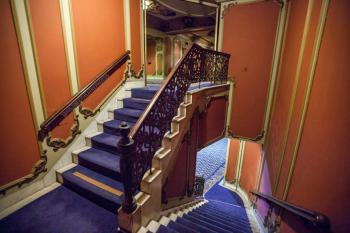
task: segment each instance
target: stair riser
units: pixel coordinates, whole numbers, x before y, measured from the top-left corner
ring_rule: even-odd
[[[119,136],[121,136],[119,128],[113,128],[105,126],[103,126],[103,132],[109,134]]]
[[[141,110],[145,110],[148,105],[148,103],[144,103],[136,102],[128,100],[124,100],[123,103],[123,107],[126,108],[137,109]]]
[[[229,215],[224,216],[219,214],[215,211],[209,210],[204,211],[202,210],[196,210],[196,212],[207,215],[208,216],[212,216],[217,218],[222,219],[229,222],[233,220],[231,219],[235,219],[235,222],[239,222],[243,224],[243,225],[248,224],[249,224],[248,218],[245,216],[243,217],[247,220],[242,219],[242,216],[237,214],[230,217]]]
[[[131,92],[131,96],[134,98],[151,99],[152,99],[154,95],[155,95],[157,91],[151,90],[132,90]]]
[[[124,121],[136,123],[139,117],[136,117],[127,115],[121,114],[117,112],[114,112],[114,119],[122,121]]]
[[[119,150],[117,148],[117,142],[116,140],[116,144],[115,146],[108,145],[98,142],[97,142],[92,139],[91,142],[91,147],[111,153],[115,154],[119,153]]]
[[[113,171],[104,167],[102,167],[99,165],[86,160],[80,157],[78,157],[78,164],[96,172],[97,172],[111,178],[120,182],[122,182],[120,173]]]

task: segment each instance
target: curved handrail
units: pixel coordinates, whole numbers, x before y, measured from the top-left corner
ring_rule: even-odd
[[[152,159],[155,153],[161,146],[161,142],[166,132],[170,130],[171,122],[177,113],[178,108],[183,101],[186,93],[191,83],[204,81],[223,82],[227,80],[228,66],[230,55],[208,49],[205,49],[194,43],[186,51],[184,55],[169,75],[163,84],[137,122],[128,136],[135,142],[136,151],[134,165],[133,163],[132,187],[134,191],[138,188],[143,176],[147,170],[151,168]]]
[[[79,106],[81,102],[89,96],[102,84],[118,69],[128,60],[130,59],[130,51],[126,51],[125,53],[116,60],[109,66],[100,74],[93,80],[77,93],[59,110],[53,114],[40,125],[40,129],[38,133],[38,140],[43,141],[50,131],[51,131],[61,123],[75,108]]]
[[[312,225],[318,228],[326,230],[330,230],[331,225],[329,220],[327,216],[321,213],[314,211],[295,205],[283,200],[281,200],[270,195],[269,195],[254,191],[250,192],[258,198],[262,199],[271,204],[273,204],[308,221],[308,222],[312,223]]]

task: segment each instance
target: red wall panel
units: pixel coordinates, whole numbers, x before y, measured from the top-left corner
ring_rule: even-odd
[[[76,48],[80,86],[81,89],[92,80],[108,66],[125,52],[124,12],[123,7],[123,2],[119,0],[107,0],[103,1],[93,0],[71,0],[72,7]],[[123,72],[125,67],[122,67],[116,72],[103,84],[85,101],[84,105],[94,109],[116,86],[121,81]]]
[[[147,74],[150,75],[155,75],[156,73],[156,69],[155,71],[156,65],[156,61],[155,57],[156,53],[156,42],[153,40],[147,40]]]
[[[261,165],[262,159],[262,152],[261,145],[257,143],[246,141],[245,144],[241,174],[240,181],[240,185],[246,192],[249,196],[250,198],[254,197],[249,193],[252,191],[256,190],[257,188],[258,179],[259,175],[259,170]]]
[[[330,217],[333,232],[350,232],[350,225],[347,217],[350,204],[347,200],[350,192],[350,159],[348,151],[350,116],[349,102],[350,98],[350,84],[349,80],[350,74],[350,51],[349,47],[350,35],[350,29],[348,25],[348,13],[350,9],[350,3],[346,1],[331,1],[329,7],[324,34],[321,46],[311,93],[310,100],[292,181],[288,197],[288,201],[319,211]],[[290,232],[300,232],[288,223],[292,229]]]
[[[142,60],[141,57],[141,25],[141,11],[140,13],[141,5],[141,1],[137,0],[130,0],[130,17],[131,37],[131,45],[132,63],[134,70],[137,71],[142,68],[141,67]]]
[[[276,30],[279,11],[279,5],[272,1],[259,3],[233,6],[227,13],[224,18],[223,40],[222,49],[225,52],[231,54],[229,69],[229,75],[234,77],[236,84],[233,100],[231,123],[230,128],[234,135],[252,138],[256,138],[262,131],[266,100],[268,92],[268,88]]]
[[[30,173],[31,169],[39,159],[40,152],[36,140],[36,135],[26,88],[25,81],[18,44],[13,20],[11,12],[10,1],[0,1],[0,13],[1,17],[0,24],[0,29],[1,33],[0,40],[0,67],[2,78],[2,83],[0,86],[0,108],[4,111],[1,115],[0,126],[1,132],[0,141],[1,139],[0,162],[0,186],[4,185],[12,181],[20,178]]]
[[[236,139],[229,139],[229,148],[227,162],[226,169],[225,180],[229,182],[233,182],[236,178],[237,167],[239,151],[240,141]]]
[[[226,124],[226,117],[227,99],[224,95],[224,97],[214,97],[211,99],[205,112],[202,113],[199,120],[198,148],[202,148],[220,138],[224,137]]]
[[[267,143],[268,145],[266,151],[267,161],[270,172],[271,182],[273,187],[276,185],[279,168],[282,161],[282,147],[285,131],[286,133],[286,124],[288,116],[288,113],[294,80],[296,73],[296,69],[301,42],[305,20],[308,1],[292,1],[290,7],[289,23],[287,29],[286,40],[285,40],[283,56],[281,61],[280,74],[278,78],[278,83],[276,97],[271,118],[270,128],[267,137]]]
[[[32,0],[28,1],[30,12],[37,55],[40,76],[42,83],[43,97],[45,101],[46,113],[48,117],[58,110],[70,99],[71,95],[66,58],[63,34],[62,29],[60,11],[59,0],[52,1],[40,0]],[[67,138],[70,134],[70,129],[73,124],[73,118],[72,115],[67,118],[52,132],[52,136],[54,137]]]

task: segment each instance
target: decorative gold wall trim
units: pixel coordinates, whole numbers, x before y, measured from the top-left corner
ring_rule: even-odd
[[[321,10],[319,18],[315,40],[312,52],[312,56],[311,65],[309,69],[306,90],[304,97],[304,101],[302,107],[302,112],[297,134],[296,142],[293,149],[292,158],[291,164],[290,164],[288,176],[284,191],[283,198],[285,200],[287,199],[290,186],[297,158],[304,126],[307,113],[314,79],[320,48],[322,41],[325,24],[329,5],[329,0],[323,0],[322,3]]]
[[[304,52],[307,38],[309,30],[311,14],[312,14],[314,0],[309,0],[304,26],[302,37],[302,39],[299,51],[298,59],[297,63],[296,72],[292,89],[292,94],[290,99],[290,103],[288,113],[287,121],[285,129],[285,133],[283,139],[281,148],[282,148],[280,164],[278,169],[276,181],[273,188],[273,194],[276,194],[277,188],[279,184],[280,180],[280,177],[282,168],[285,157],[287,143],[289,138],[289,134],[291,123],[292,117],[294,113],[294,108],[297,90],[299,84],[301,68],[304,55]]]
[[[46,103],[44,89],[43,82],[41,74],[40,66],[39,57],[37,50],[35,35],[32,20],[31,12],[30,7],[29,0],[24,0],[24,4],[26,12],[28,24],[28,27],[31,40],[31,44],[33,52],[34,61],[37,73],[38,84],[39,86],[40,97],[42,104],[43,112],[45,120],[46,119],[48,115],[47,108],[46,109],[47,104]]]
[[[71,132],[71,136],[70,136],[65,140],[64,140],[60,138],[53,138],[52,140],[51,136],[49,136],[46,138],[46,142],[47,146],[52,147],[55,152],[62,148],[65,148],[73,142],[77,135],[81,134],[79,119],[78,120],[79,116],[77,114],[74,118],[74,123],[70,130]]]
[[[275,41],[273,55],[271,65],[270,77],[268,89],[268,95],[266,100],[264,114],[263,131],[267,132],[270,119],[272,110],[272,106],[277,80],[279,67],[284,39],[284,35],[288,13],[288,7],[284,7],[284,1],[281,1],[281,7],[279,12],[278,23],[276,28]],[[265,142],[266,137],[263,137],[262,142]]]
[[[27,11],[24,0],[10,0],[11,6],[19,47],[21,59],[23,68],[26,86],[31,109],[34,126],[37,131],[42,121],[44,121],[45,117],[43,105],[40,92],[40,85],[38,79],[37,67],[35,63],[34,53],[32,45],[32,39],[30,33]]]
[[[25,184],[27,184],[31,182],[37,178],[40,174],[46,172],[47,170],[46,166],[47,162],[48,158],[47,160],[46,150],[45,149],[40,157],[40,160],[36,163],[32,169],[31,174],[28,175],[12,182],[8,184],[1,187],[0,190],[0,194],[5,195],[8,190],[13,188],[16,187],[20,188]]]
[[[71,22],[70,11],[69,0],[60,0],[59,5],[60,5],[60,9],[61,25],[63,35],[65,51],[66,60],[69,83],[71,95],[72,96],[78,92],[79,88],[79,82],[77,79],[77,72],[76,68],[75,55],[73,37],[73,32],[71,26]]]
[[[269,117],[266,123],[267,123],[266,132],[263,148],[264,152],[265,150],[266,152],[269,145],[268,137],[269,133],[270,133],[271,123],[272,113],[274,112],[277,98],[277,88],[279,85],[281,69],[282,66],[281,66],[283,58],[285,46],[285,42],[287,35],[289,21],[290,11],[290,1],[287,1],[285,9],[287,11],[286,14],[286,19],[284,28],[283,33],[282,44],[281,49],[281,53],[279,57],[277,71],[277,77],[275,85],[275,87],[272,100],[271,108]]]

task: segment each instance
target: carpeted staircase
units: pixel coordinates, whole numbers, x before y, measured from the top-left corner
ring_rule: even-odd
[[[244,233],[259,232],[251,224],[245,209],[244,207],[232,205],[226,203],[208,200],[203,200],[191,206],[186,206],[183,208],[162,216],[158,221],[151,221],[147,227],[142,227],[139,231],[139,233],[184,233],[182,232],[191,233],[212,233],[216,232],[225,233]]]
[[[154,84],[140,88],[131,88],[131,97],[122,99],[123,107],[109,111],[110,120],[102,123],[98,126],[100,132],[86,136],[86,146],[77,151],[73,152],[73,163],[61,169],[57,170],[57,180],[65,186],[85,197],[97,204],[115,213],[122,203],[123,197],[123,185],[121,182],[119,163],[119,152],[117,147],[117,143],[120,138],[119,126],[124,120],[132,128],[148,105],[153,97],[160,88],[160,85]],[[192,84],[188,91],[198,88],[207,87],[213,85],[209,82],[205,82],[200,84]]]
[[[57,171],[58,181],[67,187],[106,209],[115,213],[122,203],[123,195],[123,186],[121,182],[119,163],[119,152],[117,147],[117,143],[120,138],[120,133],[118,127],[125,120],[132,128],[149,103],[152,98],[159,89],[159,85],[146,86],[148,87],[131,89],[131,97],[123,99],[123,108],[115,109],[109,113],[111,119],[103,123],[99,127],[102,131],[90,136],[85,137],[87,146],[73,153],[73,161],[74,163]]]

